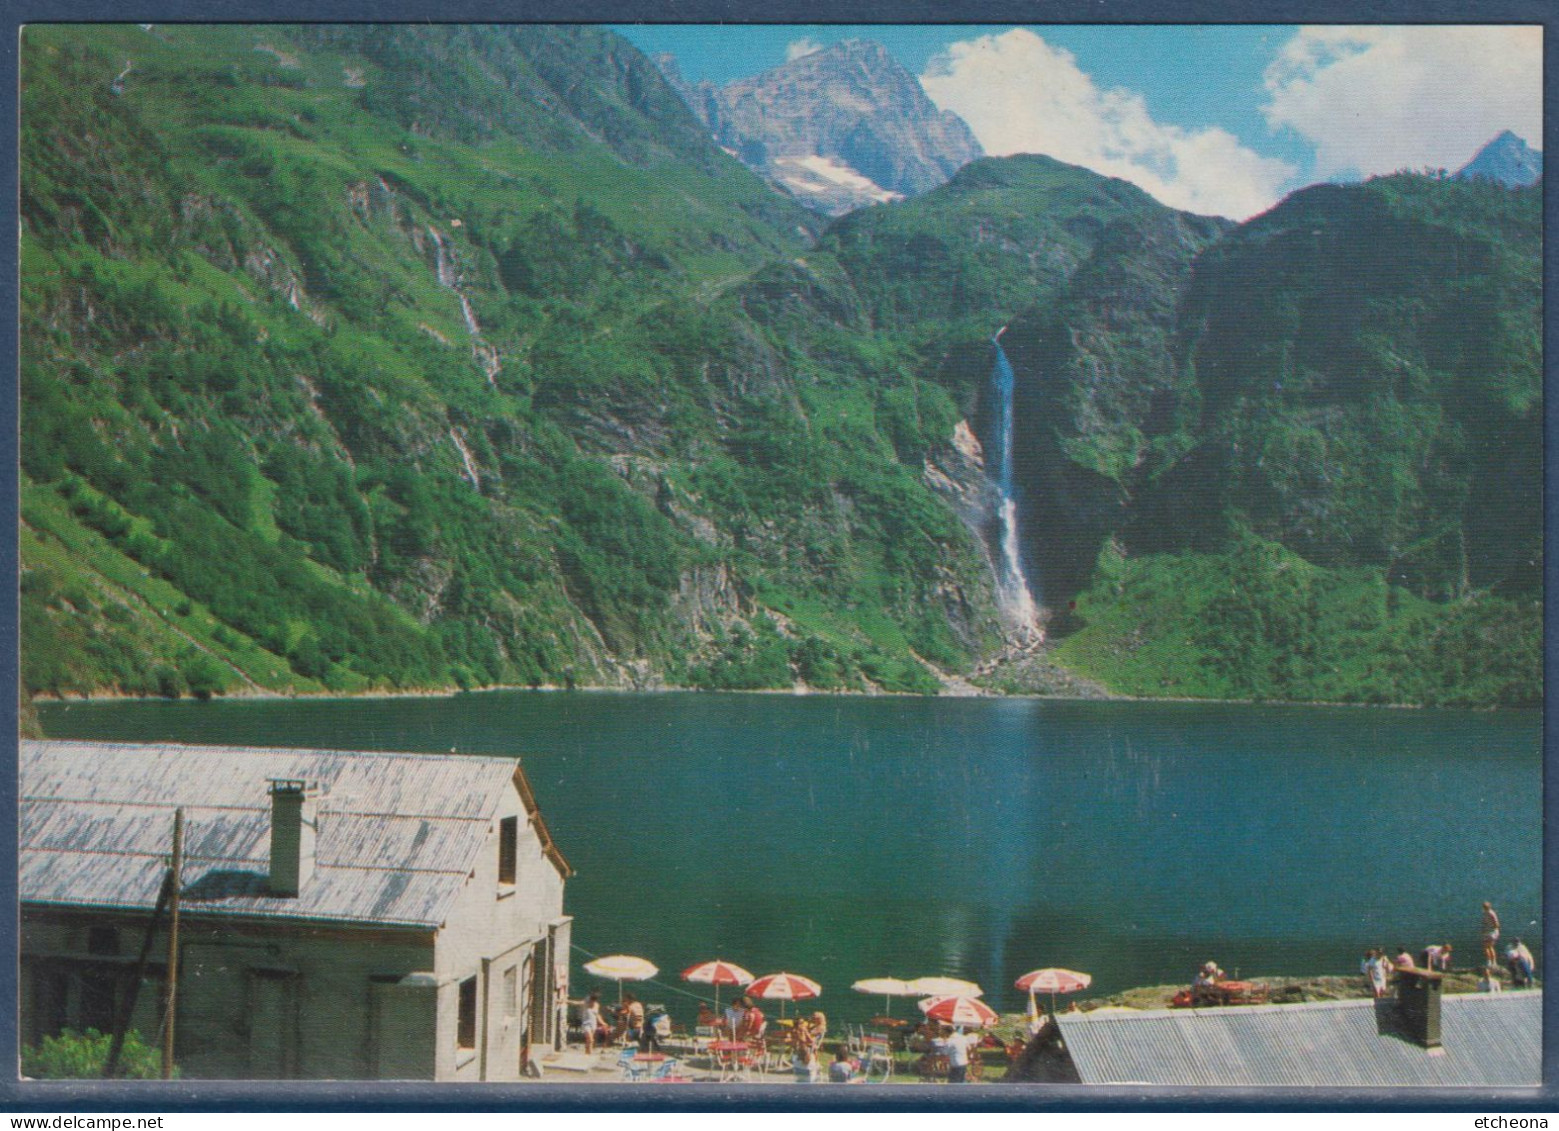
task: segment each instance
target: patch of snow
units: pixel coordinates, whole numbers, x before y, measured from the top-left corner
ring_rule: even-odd
[[[782,171],[781,178],[786,184],[806,192],[819,193],[833,191],[838,188],[844,188],[878,202],[884,203],[904,199],[902,194],[885,189],[849,166],[823,155],[810,155],[803,157],[779,158],[775,163],[783,170],[794,170],[800,175],[788,176]]]

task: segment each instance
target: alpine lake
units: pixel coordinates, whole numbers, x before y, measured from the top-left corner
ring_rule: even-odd
[[[649,958],[662,974],[638,992],[688,1023],[706,987],[681,983],[678,970],[719,956],[761,974],[787,970],[819,980],[830,1020],[858,1021],[883,1011],[884,999],[850,991],[861,977],[946,975],[978,981],[997,1009],[1022,1007],[1013,979],[1034,967],[1059,966],[1091,973],[1089,996],[1190,979],[1201,962],[1215,960],[1232,976],[1356,974],[1363,949],[1451,941],[1462,966],[1477,956],[1481,901],[1491,900],[1512,936],[1540,951],[1542,791],[1541,713],[1104,701],[523,691],[419,699],[54,702],[39,708],[49,738],[519,755],[553,836],[574,868],[565,908],[575,918],[573,987],[595,984],[580,968],[591,955],[626,953]],[[893,1012],[913,1017],[913,1004],[898,1000]]]

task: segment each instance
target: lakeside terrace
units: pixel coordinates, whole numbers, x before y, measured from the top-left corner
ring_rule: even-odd
[[[1358,990],[1358,978],[1271,979],[1272,996],[1289,999],[1278,1004],[1167,1008],[1176,987],[1148,987],[1088,1003],[1062,1014],[1025,1049],[1026,1017],[1010,1013],[988,1029],[995,1039],[975,1055],[984,1070],[971,1073],[970,1083],[1021,1082],[1044,1084],[1149,1083],[1172,1086],[1355,1087],[1428,1086],[1531,1087],[1541,1080],[1541,989],[1479,994],[1466,971],[1434,979],[1433,1023],[1407,993],[1376,1000]],[[757,1058],[740,1072],[708,1050],[707,1043],[682,1034],[666,1043],[666,1054],[622,1066],[634,1051],[608,1047],[590,1055],[572,1047],[539,1061],[548,1083],[614,1084],[656,1080],[657,1074],[679,1083],[758,1085],[800,1083],[784,1055]],[[896,1051],[890,1069],[850,1081],[907,1085],[944,1082],[946,1070],[917,1048]],[[845,1036],[826,1041],[818,1059],[824,1071],[841,1041],[859,1056],[864,1030],[847,1028]]]

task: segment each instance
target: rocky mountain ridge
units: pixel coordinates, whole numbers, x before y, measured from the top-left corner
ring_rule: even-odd
[[[830,215],[920,194],[945,182],[958,169],[983,154],[978,142],[962,119],[933,105],[916,79],[876,42],[848,40],[802,56],[753,77],[718,87],[707,81],[692,85],[683,80],[672,56],[662,55],[656,60],[719,144],[775,185],[808,206]]]

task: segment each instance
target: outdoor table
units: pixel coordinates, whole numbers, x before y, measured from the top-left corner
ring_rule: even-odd
[[[751,1050],[747,1042],[737,1041],[714,1041],[709,1046],[715,1065],[720,1074],[720,1083],[729,1082],[747,1076],[747,1066],[744,1062],[744,1055]]]

